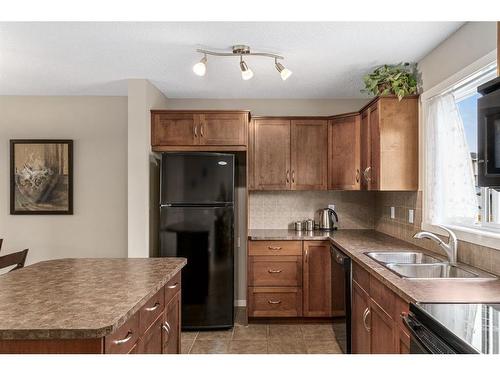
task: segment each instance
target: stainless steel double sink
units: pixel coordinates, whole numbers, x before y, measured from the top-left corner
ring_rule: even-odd
[[[477,270],[472,271],[464,269],[460,266],[451,265],[448,263],[435,257],[419,252],[396,251],[394,252],[372,252],[365,252],[365,254],[402,278],[413,279],[469,279],[473,280],[488,279],[495,279],[496,277],[487,273]]]

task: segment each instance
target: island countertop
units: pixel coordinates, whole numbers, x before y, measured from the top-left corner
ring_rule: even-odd
[[[63,259],[40,262],[0,276],[0,340],[31,339],[78,339],[103,337],[115,331],[175,275],[186,265],[186,258],[126,258],[124,259]]]

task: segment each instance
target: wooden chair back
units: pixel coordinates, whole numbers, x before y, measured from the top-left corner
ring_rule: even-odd
[[[15,266],[17,267],[15,267],[8,272],[10,272],[24,267],[25,261],[28,253],[28,249],[25,249],[25,250],[14,253],[9,254],[2,256],[0,256],[0,269],[16,265]]]

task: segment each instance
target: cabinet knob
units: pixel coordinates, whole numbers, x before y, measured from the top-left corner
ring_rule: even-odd
[[[167,286],[168,289],[173,289],[177,288],[178,284],[177,282],[172,285]]]
[[[268,304],[281,304],[281,300],[268,300]]]
[[[362,322],[363,320],[363,325],[365,329],[368,333],[371,331],[371,327],[368,326],[367,322],[367,318],[370,313],[370,311],[369,307],[367,307],[364,312]]]
[[[280,269],[276,270],[270,269],[269,268],[268,273],[274,274],[275,273],[280,273],[283,271]]]
[[[129,330],[127,333],[126,337],[122,339],[113,340],[113,343],[118,345],[126,343],[132,339],[133,333],[133,332]]]
[[[146,309],[144,310],[149,312],[157,310],[160,306],[160,304],[161,303],[157,302],[153,305],[155,306],[144,308]]]
[[[170,324],[166,321],[162,325],[163,330],[168,334],[166,335],[170,335],[171,328]]]

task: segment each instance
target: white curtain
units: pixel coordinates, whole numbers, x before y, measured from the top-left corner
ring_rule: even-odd
[[[445,94],[431,99],[427,107],[425,139],[426,151],[426,220],[432,224],[462,223],[467,224],[472,224],[477,220],[478,206],[471,158],[465,135],[463,124],[453,94]]]

